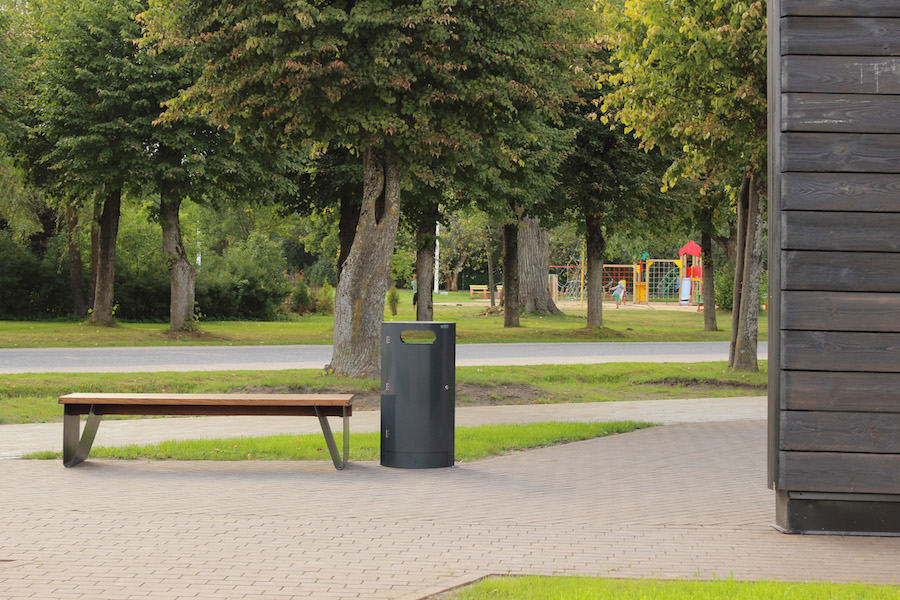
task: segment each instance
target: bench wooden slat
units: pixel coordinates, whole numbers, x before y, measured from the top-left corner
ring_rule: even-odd
[[[175,406],[179,405],[244,406],[264,405],[273,406],[350,406],[353,394],[263,394],[259,393],[241,394],[210,393],[206,394],[151,393],[73,393],[59,397],[59,404],[92,404],[103,405],[107,404],[124,405],[148,405]]]

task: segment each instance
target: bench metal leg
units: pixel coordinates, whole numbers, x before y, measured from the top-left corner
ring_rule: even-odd
[[[92,410],[88,415],[87,421],[83,432],[79,439],[79,432],[81,420],[79,414],[64,414],[63,462],[65,467],[71,467],[84,461],[89,454],[102,416],[94,414]]]
[[[343,407],[343,459],[338,449],[326,415],[321,414],[319,407],[316,407],[316,412],[333,462],[336,469],[341,470],[345,467],[349,456],[349,418],[347,414],[347,409]]]

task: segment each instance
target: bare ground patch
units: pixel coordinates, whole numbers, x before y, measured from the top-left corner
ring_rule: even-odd
[[[699,380],[687,378],[670,378],[642,382],[642,385],[661,385],[677,387],[702,387],[706,389],[740,389],[767,390],[767,384],[754,384],[746,382],[742,382],[714,379],[707,379]]]

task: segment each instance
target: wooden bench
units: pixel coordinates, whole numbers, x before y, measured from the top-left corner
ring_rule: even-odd
[[[318,417],[334,465],[339,471],[346,465],[349,454],[349,418],[352,414],[352,394],[214,394],[130,393],[74,393],[59,397],[59,403],[64,405],[64,425],[63,458],[65,467],[71,467],[84,461],[90,452],[102,415],[257,415],[314,416]],[[343,458],[338,449],[328,421],[329,416],[343,417]],[[84,430],[79,439],[81,415],[88,415]]]
[[[477,297],[486,298],[488,293],[488,285],[470,285],[470,297]]]

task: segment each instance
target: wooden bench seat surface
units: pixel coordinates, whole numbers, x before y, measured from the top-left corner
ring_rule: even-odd
[[[255,406],[350,406],[353,394],[264,394],[260,393],[238,394],[216,393],[194,393],[190,394],[178,393],[73,393],[59,397],[59,404],[131,405],[140,406]]]

